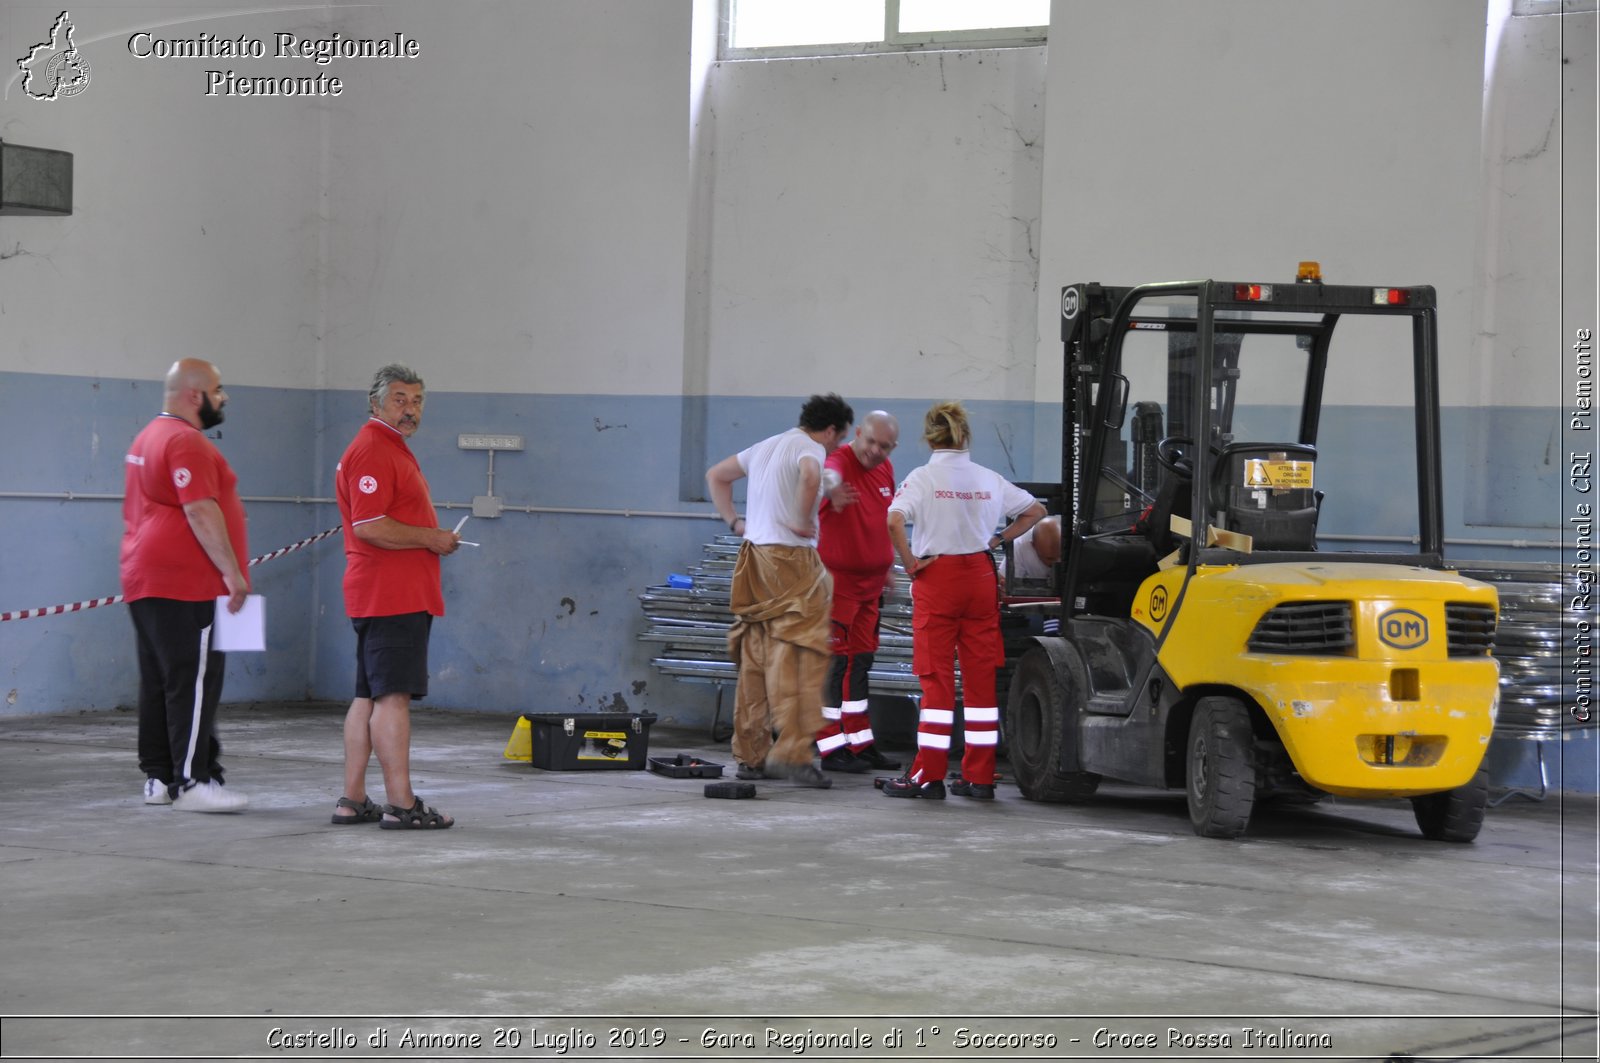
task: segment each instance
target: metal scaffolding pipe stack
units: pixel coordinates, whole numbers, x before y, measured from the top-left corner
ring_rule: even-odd
[[[732,622],[729,599],[732,570],[741,540],[736,536],[720,535],[704,546],[701,560],[686,570],[688,586],[674,586],[679,580],[649,587],[639,597],[648,625],[639,640],[656,645],[651,664],[663,674],[687,681],[732,683],[737,673],[727,654],[727,631]],[[879,694],[917,695],[920,691],[911,664],[911,605],[908,580],[896,565],[894,590],[883,605],[879,649],[869,675],[872,690]]]
[[[1500,615],[1492,650],[1501,667],[1500,706],[1495,730],[1506,737],[1540,741],[1558,738],[1563,731],[1596,724],[1582,724],[1565,710],[1577,700],[1579,681],[1565,662],[1563,620],[1566,606],[1583,592],[1574,575],[1553,564],[1508,563],[1480,566],[1469,562],[1459,567],[1460,574],[1495,585],[1500,595]]]

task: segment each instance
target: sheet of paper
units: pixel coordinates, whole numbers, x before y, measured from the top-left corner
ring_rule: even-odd
[[[238,613],[228,613],[227,608],[228,597],[218,596],[212,634],[212,648],[222,652],[265,651],[265,608],[263,595],[246,595],[244,604]]]

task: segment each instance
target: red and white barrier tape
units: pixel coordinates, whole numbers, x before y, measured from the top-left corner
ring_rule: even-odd
[[[252,567],[312,544],[341,531],[341,526],[334,527],[290,545],[253,559],[249,561],[247,567]]]
[[[69,613],[122,602],[124,598],[120,595],[43,608],[0,613],[0,622]],[[341,526],[337,526],[272,552],[250,560],[245,567],[253,567],[309,545],[339,532]]]

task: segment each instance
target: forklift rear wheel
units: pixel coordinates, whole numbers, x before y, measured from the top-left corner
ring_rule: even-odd
[[[1007,735],[1008,759],[1021,793],[1030,800],[1061,803],[1076,803],[1088,800],[1097,790],[1101,776],[1087,772],[1060,772],[1064,744],[1076,742],[1076,722],[1080,708],[1071,677],[1060,672],[1049,654],[1042,647],[1028,649],[1017,664],[1006,702],[1004,728]]]
[[[1190,726],[1187,765],[1187,804],[1195,832],[1204,837],[1235,838],[1245,830],[1253,807],[1256,790],[1256,771],[1252,755],[1253,738],[1247,705],[1232,697],[1208,697],[1200,699]]]
[[[1487,806],[1489,786],[1487,766],[1480,766],[1473,779],[1466,784],[1454,790],[1412,798],[1414,815],[1423,835],[1432,840],[1466,843],[1474,841],[1481,828]]]

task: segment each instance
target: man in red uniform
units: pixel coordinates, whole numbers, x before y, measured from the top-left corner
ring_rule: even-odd
[[[246,796],[224,788],[214,723],[223,681],[224,655],[210,647],[217,598],[226,596],[229,612],[241,609],[249,587],[243,559],[247,558],[246,519],[231,467],[202,431],[221,423],[227,399],[217,367],[199,358],[176,361],[166,376],[162,412],[137,435],[125,457],[124,533],[120,555],[121,583],[135,629],[140,676],[138,759],[145,774],[144,803],[200,812],[232,812],[247,806]]]
[[[428,486],[407,441],[419,427],[424,403],[423,379],[403,365],[388,365],[376,372],[369,394],[370,417],[346,450],[336,470],[335,484],[347,560],[343,586],[346,608],[358,636],[355,694],[344,723],[345,794],[337,803],[331,822],[341,825],[378,821],[384,829],[442,829],[455,821],[427,805],[412,791],[409,767],[411,701],[428,693],[427,652],[432,619],[444,615],[439,558],[456,552],[461,536],[439,527]],[[373,751],[377,754],[389,803],[381,809],[366,796],[366,771]]]
[[[898,423],[892,415],[877,409],[863,418],[850,445],[835,448],[824,467],[840,480],[821,505],[818,553],[833,579],[831,668],[823,702],[824,724],[816,739],[823,769],[855,773],[901,766],[876,749],[869,716],[869,673],[878,644],[880,602],[892,585],[894,550],[887,530],[887,512],[897,486],[889,456],[898,442]]]

